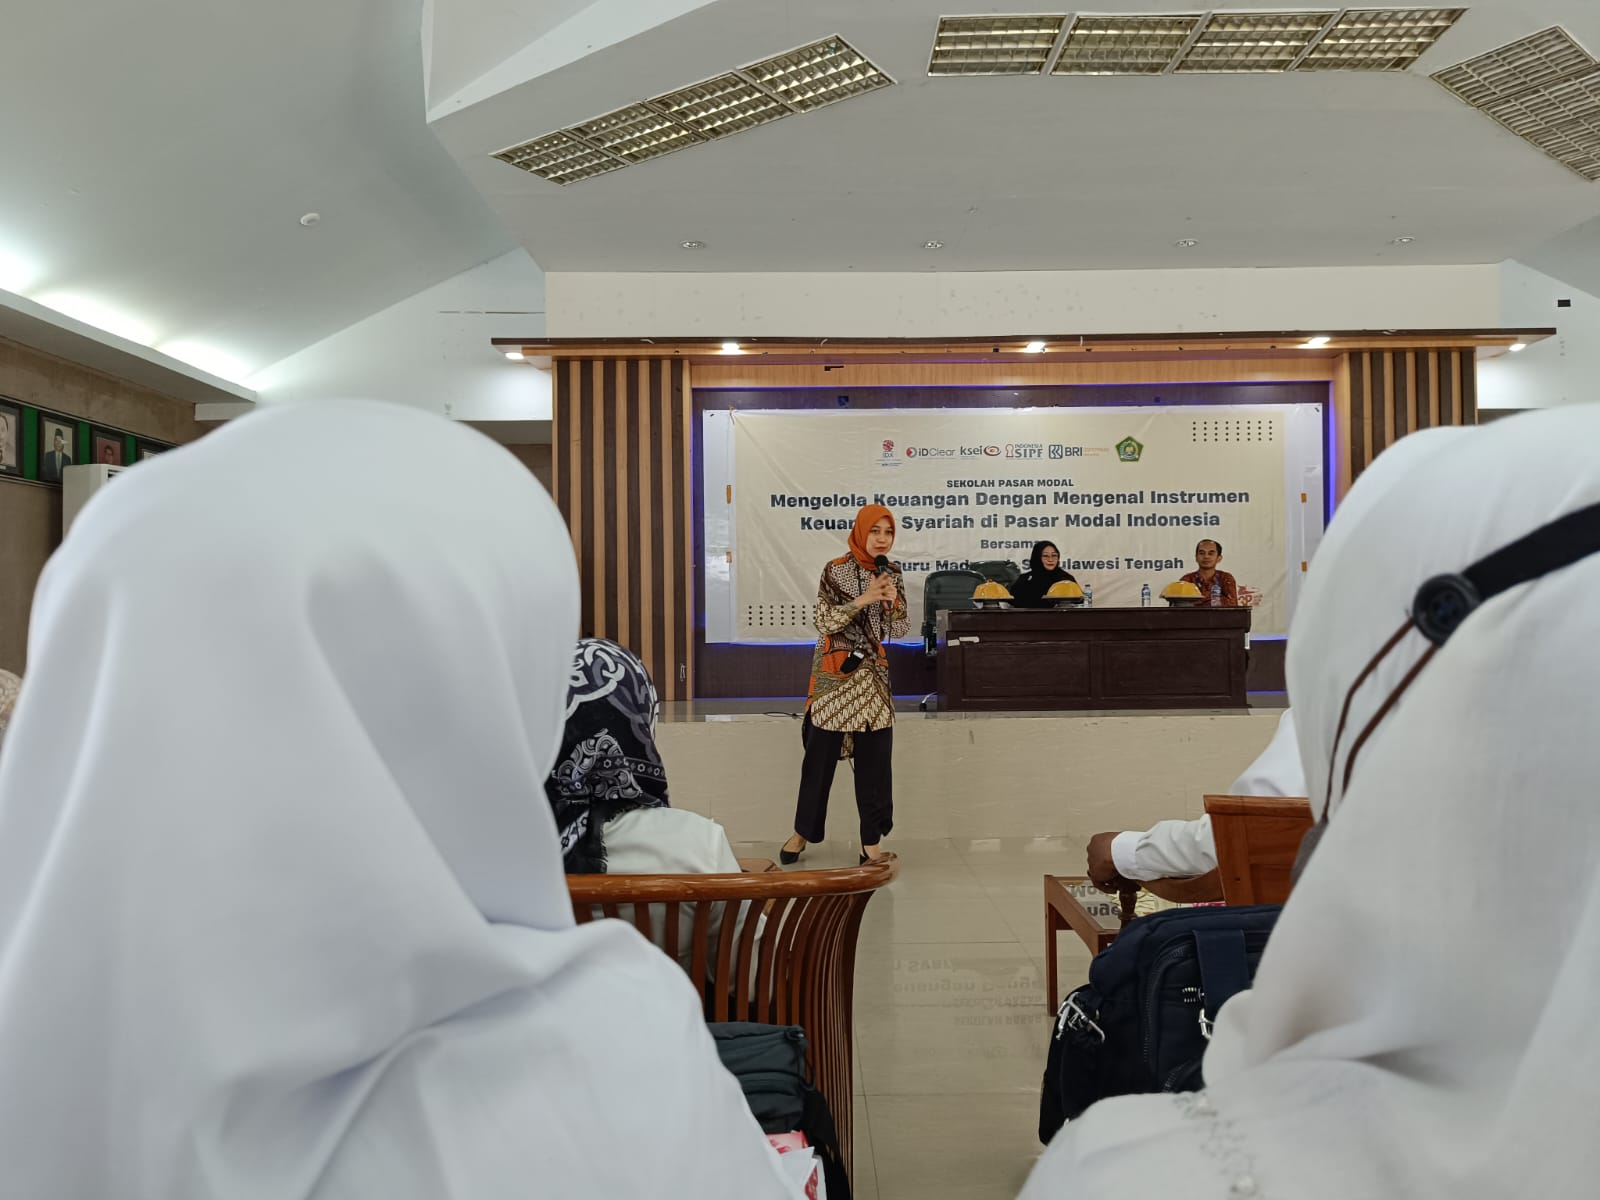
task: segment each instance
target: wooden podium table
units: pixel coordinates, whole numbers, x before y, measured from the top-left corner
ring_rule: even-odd
[[[940,710],[971,711],[1244,707],[1246,703],[1246,638],[1252,621],[1250,608],[1175,607],[1147,608],[952,610],[938,613],[939,649],[937,667]]]

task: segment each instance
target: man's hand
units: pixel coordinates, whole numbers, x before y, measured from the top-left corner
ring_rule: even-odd
[[[1117,871],[1112,855],[1112,843],[1117,835],[1114,831],[1095,834],[1090,840],[1087,849],[1087,873],[1091,882],[1101,891],[1111,893],[1138,887],[1137,883],[1123,879]]]

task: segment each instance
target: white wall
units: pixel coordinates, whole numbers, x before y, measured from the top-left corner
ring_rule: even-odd
[[[1531,344],[1521,352],[1478,362],[1478,402],[1480,408],[1535,408],[1600,399],[1600,298],[1551,277],[1516,261],[1502,263],[1501,324],[1507,327],[1557,327],[1558,335]],[[1557,299],[1571,299],[1570,308],[1557,308]]]
[[[249,381],[262,403],[345,398],[372,398],[429,409],[464,421],[547,421],[551,414],[551,377],[548,372],[508,361],[489,344],[492,337],[540,336],[545,329],[544,276],[527,253],[519,248],[407,298],[265,369]]]
[[[1500,320],[1499,266],[1488,265],[1419,267],[854,274],[550,273],[547,278],[549,336],[891,337],[1344,330],[1494,327]]]

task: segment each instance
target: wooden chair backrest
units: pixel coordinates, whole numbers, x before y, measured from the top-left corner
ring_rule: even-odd
[[[891,854],[862,866],[838,869],[729,875],[568,875],[567,880],[577,922],[585,923],[599,916],[628,920],[676,962],[689,955],[688,975],[710,1020],[800,1025],[806,1031],[813,1082],[826,1099],[837,1128],[845,1170],[851,1171],[853,1122],[852,1075],[853,986],[859,928],[866,903],[898,873],[897,858]],[[680,918],[685,904],[693,906],[693,937],[688,947],[680,947]],[[719,937],[707,945],[713,912],[722,914]],[[751,902],[747,920],[738,920],[741,903]],[[757,913],[766,917],[759,939]]]
[[[1230,905],[1281,904],[1287,900],[1290,890],[1290,875],[1302,838],[1312,824],[1310,803],[1303,798],[1224,796],[1205,796],[1205,810],[1211,817],[1224,903]]]

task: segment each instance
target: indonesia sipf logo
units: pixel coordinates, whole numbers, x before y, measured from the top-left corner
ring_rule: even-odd
[[[1132,436],[1128,436],[1116,444],[1116,451],[1120,462],[1132,463],[1139,462],[1144,448],[1142,444]]]

